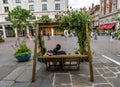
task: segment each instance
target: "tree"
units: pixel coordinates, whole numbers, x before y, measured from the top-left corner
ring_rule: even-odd
[[[29,19],[32,17],[32,13],[29,12],[31,11],[24,9],[19,8],[15,8],[9,12],[8,15],[8,22],[9,20],[12,24],[12,28],[15,29],[16,27],[16,29],[21,31],[26,30],[26,27],[30,25]],[[24,40],[25,42],[25,37]]]

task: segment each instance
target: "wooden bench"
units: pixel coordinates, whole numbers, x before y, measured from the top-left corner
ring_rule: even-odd
[[[51,70],[50,67],[53,66],[59,66],[55,64],[55,65],[52,64],[51,66],[50,62],[61,62],[62,63],[61,68],[63,70],[65,70],[65,66],[76,66],[75,70],[76,69],[79,70],[80,68],[80,61],[84,61],[84,59],[88,59],[88,55],[79,55],[73,54],[75,55],[51,55],[53,56],[45,55],[40,57],[43,58],[45,61],[46,66],[46,70]],[[71,62],[76,62],[76,64],[72,64]],[[69,64],[66,64],[66,62],[69,62]]]

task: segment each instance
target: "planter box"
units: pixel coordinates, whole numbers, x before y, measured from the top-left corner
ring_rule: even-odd
[[[25,54],[18,56],[16,56],[16,58],[18,61],[19,62],[24,62],[29,60],[31,56],[31,53],[27,54]]]

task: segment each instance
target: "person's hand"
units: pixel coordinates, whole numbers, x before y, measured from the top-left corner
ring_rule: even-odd
[[[53,54],[54,53],[49,53],[48,51],[47,55],[52,56]]]

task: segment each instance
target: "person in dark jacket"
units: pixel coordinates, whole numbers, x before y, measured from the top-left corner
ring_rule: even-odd
[[[61,51],[61,46],[62,45],[58,44],[55,46],[57,47],[52,50],[49,50],[47,53],[47,55],[51,55],[49,56],[56,55],[66,55],[66,52],[62,50]],[[58,64],[56,63],[58,62],[54,62],[54,65]],[[61,61],[60,64],[61,66]]]
[[[55,46],[57,47],[52,50],[49,50],[47,53],[47,55],[66,55],[66,52],[61,50],[61,46],[62,45],[58,44]]]

